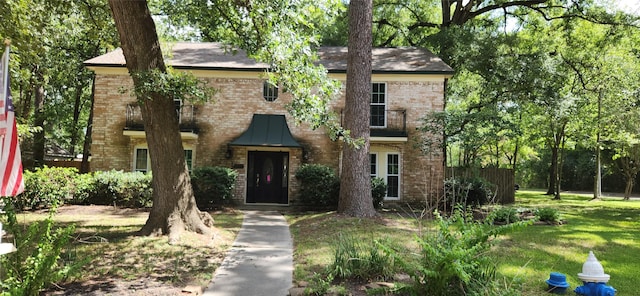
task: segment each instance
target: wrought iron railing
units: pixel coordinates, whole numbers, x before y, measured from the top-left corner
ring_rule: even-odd
[[[376,114],[372,115],[370,125],[370,136],[375,137],[407,137],[406,113],[406,109],[396,109],[394,110],[385,110]],[[344,121],[344,110],[341,110],[341,125]]]
[[[184,132],[190,132],[197,133],[198,129],[196,121],[196,114],[197,108],[193,105],[182,105],[180,106],[176,106],[176,112],[178,112],[180,130]],[[134,103],[128,105],[126,111],[126,119],[125,130],[144,130],[144,125],[140,108],[138,104]]]

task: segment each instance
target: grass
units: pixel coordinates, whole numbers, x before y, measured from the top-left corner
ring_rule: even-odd
[[[524,296],[547,295],[545,281],[553,271],[565,273],[572,290],[581,284],[577,276],[591,249],[612,279],[607,283],[618,290],[617,295],[634,295],[636,290],[635,284],[640,258],[640,200],[623,201],[618,197],[592,201],[590,195],[564,194],[559,202],[539,192],[519,190],[513,207],[530,209],[543,208],[556,208],[566,223],[558,226],[542,225],[530,226],[521,231],[500,237],[491,252],[499,274],[505,277],[505,284],[520,288]],[[111,280],[156,282],[158,286],[181,287],[188,285],[206,285],[241,226],[242,216],[237,212],[212,213],[219,232],[213,243],[198,236],[187,234],[180,245],[168,245],[166,237],[155,238],[133,236],[146,221],[147,213],[134,210],[106,210],[102,213],[83,206],[72,212],[63,206],[55,218],[61,225],[73,223],[77,225],[75,242],[65,254],[67,260],[90,259],[74,285],[96,285]],[[295,264],[294,277],[296,281],[307,281],[317,273],[322,273],[333,258],[333,246],[340,234],[348,234],[359,240],[368,241],[383,238],[415,249],[414,233],[431,231],[432,223],[428,220],[418,219],[419,215],[408,212],[387,212],[375,219],[361,219],[345,217],[329,212],[291,214],[287,215],[295,245],[294,258]],[[19,215],[18,221],[25,224],[44,218],[47,213],[24,213]],[[72,285],[71,281],[61,286]]]
[[[230,246],[241,226],[242,216],[240,212],[212,212],[217,230],[216,237],[212,240],[193,233],[184,232],[179,244],[169,246],[167,237],[144,237],[134,235],[144,225],[149,212],[131,209],[115,209],[110,207],[66,206],[59,209],[54,219],[57,225],[76,224],[75,240],[64,253],[63,259],[68,261],[89,260],[83,267],[78,277],[57,285],[65,289],[80,291],[84,289],[93,290],[99,285],[112,291],[118,286],[117,282],[138,281],[142,280],[156,286],[181,288],[187,285],[206,286],[210,280],[215,270],[220,264],[226,251]],[[26,224],[46,218],[47,212],[24,212],[17,215],[18,222]],[[52,288],[50,293],[58,289]]]
[[[413,243],[413,234],[418,226],[416,220],[402,218],[396,215],[391,215],[383,219],[364,219],[345,217],[337,215],[333,212],[319,213],[292,215],[287,216],[294,241],[295,248],[294,255],[294,280],[305,281],[312,277],[314,273],[322,273],[331,262],[333,258],[334,247],[340,234],[351,235],[355,240],[370,241],[382,237],[407,245]]]
[[[640,201],[623,201],[619,198],[603,198],[602,200],[590,201],[591,195],[564,194],[561,201],[552,200],[542,192],[521,190],[517,194],[515,204],[510,206],[529,209],[544,208],[553,208],[559,211],[564,224],[559,226],[543,225],[532,225],[519,232],[500,237],[491,251],[499,275],[505,278],[505,286],[520,287],[523,295],[547,295],[545,280],[549,278],[549,273],[555,271],[565,274],[572,290],[582,284],[577,276],[586,260],[589,251],[593,251],[611,278],[608,284],[617,289],[619,295],[633,295],[637,289],[635,285],[637,269],[640,264],[640,245],[638,241],[640,237]],[[419,231],[430,231],[431,222],[418,219],[413,215],[383,214],[382,218],[371,220],[341,217],[333,213],[315,213],[309,214],[288,216],[295,245],[294,257],[295,265],[294,280],[299,281],[306,281],[316,273],[322,272],[331,262],[333,254],[332,247],[339,233],[349,233],[363,240],[385,237],[399,244],[410,246],[414,243],[413,235]]]
[[[531,226],[520,232],[507,235],[494,250],[499,273],[513,280],[514,283],[522,283],[523,295],[544,295],[544,280],[548,279],[550,272],[555,271],[566,274],[568,282],[573,289],[582,284],[577,275],[581,270],[589,251],[593,251],[611,279],[608,284],[617,289],[619,295],[633,295],[637,288],[635,284],[637,268],[640,264],[640,245],[638,241],[640,237],[640,201],[623,201],[619,198],[604,198],[600,200],[590,201],[591,195],[564,194],[561,200],[557,201],[536,191],[520,191],[517,195],[517,203],[513,206],[532,208],[548,207],[558,209],[566,224],[559,226]]]

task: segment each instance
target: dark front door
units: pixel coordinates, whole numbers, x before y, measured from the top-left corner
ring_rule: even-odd
[[[289,156],[288,152],[249,151],[248,156],[247,195],[247,203],[267,203],[288,204],[288,164]]]

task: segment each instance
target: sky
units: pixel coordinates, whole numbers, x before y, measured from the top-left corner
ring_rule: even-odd
[[[634,13],[637,15],[640,15],[640,0],[614,0],[614,1],[620,9],[627,12]]]

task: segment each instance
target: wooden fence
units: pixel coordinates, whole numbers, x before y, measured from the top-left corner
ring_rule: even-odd
[[[445,174],[446,178],[457,177],[480,177],[495,185],[497,193],[495,199],[495,201],[502,204],[506,204],[515,202],[515,177],[514,170],[502,168],[470,168],[448,167]]]

